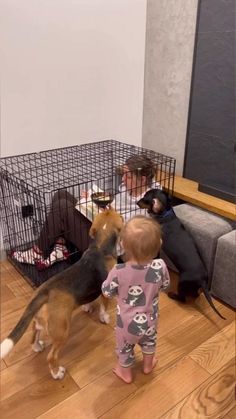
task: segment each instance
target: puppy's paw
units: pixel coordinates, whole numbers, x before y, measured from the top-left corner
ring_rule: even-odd
[[[44,341],[40,340],[36,342],[35,341],[32,345],[32,348],[34,352],[41,352],[45,349],[45,345]]]
[[[88,313],[92,313],[93,312],[93,308],[92,304],[84,304],[86,305],[82,305],[82,310]]]
[[[50,370],[51,374],[53,378],[53,379],[58,380],[60,380],[64,378],[65,372],[66,371],[64,367],[60,366],[59,367],[57,373],[54,373],[53,370]]]
[[[101,323],[108,324],[110,323],[110,315],[108,313],[104,312],[100,312],[99,314],[99,318],[101,322]]]

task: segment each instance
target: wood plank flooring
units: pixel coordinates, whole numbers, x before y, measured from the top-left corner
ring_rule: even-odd
[[[235,312],[218,301],[214,302],[227,320],[220,319],[211,309],[202,295],[194,302],[184,305],[179,304],[170,299],[163,293],[160,298],[160,322],[158,338],[158,364],[149,376],[143,375],[141,369],[141,352],[137,349],[133,383],[129,385],[125,384],[112,374],[112,368],[115,362],[114,345],[115,307],[113,302],[110,307],[111,321],[110,325],[103,325],[98,321],[97,304],[93,314],[85,313],[78,309],[73,319],[70,336],[61,358],[63,364],[67,369],[67,373],[63,381],[56,381],[51,378],[47,367],[46,358],[50,344],[48,340],[45,351],[40,354],[33,353],[30,346],[31,332],[30,328],[7,357],[1,361],[1,418],[28,419],[39,418],[118,419],[122,418],[147,419],[182,419],[219,418],[231,419],[236,418],[235,396]],[[33,292],[32,288],[7,260],[1,263],[1,340],[7,336],[23,311]],[[171,273],[173,288],[176,282],[176,274]]]

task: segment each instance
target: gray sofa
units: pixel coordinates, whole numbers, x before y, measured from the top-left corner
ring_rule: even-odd
[[[215,257],[214,267],[212,280],[211,287],[211,291],[212,295],[221,298],[225,302],[236,309],[236,230],[232,230],[231,232],[225,234],[218,239]]]
[[[192,235],[198,248],[200,254],[208,272],[209,280],[208,286],[211,291],[212,295],[220,299],[236,309],[236,223],[212,213],[189,204],[182,204],[174,207],[175,212],[185,227]],[[173,268],[173,265],[167,260],[168,267]]]

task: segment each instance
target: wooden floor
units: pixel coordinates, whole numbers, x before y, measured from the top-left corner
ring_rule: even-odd
[[[159,362],[154,371],[148,376],[144,376],[141,371],[141,356],[138,350],[134,381],[131,385],[125,384],[113,375],[112,368],[115,362],[114,347],[114,328],[115,320],[114,303],[110,309],[112,320],[111,324],[107,326],[99,323],[96,311],[91,315],[78,311],[73,321],[70,338],[62,354],[62,360],[67,369],[67,373],[63,381],[54,381],[48,371],[46,361],[48,348],[41,354],[32,353],[30,345],[31,330],[28,330],[12,351],[1,364],[1,418],[21,419],[36,418],[90,419],[95,418],[109,419],[116,418],[138,419],[175,418],[193,419],[198,418],[236,418],[235,397],[235,312],[218,302],[215,303],[227,320],[221,320],[208,305],[203,296],[191,305],[181,305],[169,299],[163,293],[160,299],[160,319],[158,353]],[[2,262],[1,267],[1,339],[5,338],[15,324],[32,294],[31,288],[9,262]]]

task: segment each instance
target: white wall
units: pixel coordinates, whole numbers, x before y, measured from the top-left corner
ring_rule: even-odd
[[[142,127],[146,9],[146,0],[1,0],[1,37],[2,41],[1,64],[1,125],[1,156],[19,154],[110,138],[141,145]]]
[[[147,0],[147,27],[145,73],[144,102],[143,129],[143,146],[147,147],[176,158],[176,173],[182,174],[184,158],[188,115],[193,56],[198,0]]]

